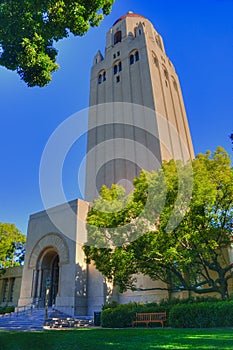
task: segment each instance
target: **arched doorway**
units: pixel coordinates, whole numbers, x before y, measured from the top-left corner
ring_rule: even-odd
[[[52,248],[47,248],[39,257],[37,263],[36,270],[34,294],[34,301],[37,302],[39,307],[45,307],[46,287],[46,283],[49,278],[50,281],[48,299],[48,305],[51,306],[55,303],[58,292],[59,286],[59,256],[57,252]]]

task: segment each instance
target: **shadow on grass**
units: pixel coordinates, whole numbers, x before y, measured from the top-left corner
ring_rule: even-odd
[[[33,332],[0,331],[0,350],[24,350],[28,349],[37,350],[64,350],[117,350],[161,350],[169,349],[176,350],[180,349],[213,350],[233,350],[233,329],[168,329],[85,329],[73,330]]]

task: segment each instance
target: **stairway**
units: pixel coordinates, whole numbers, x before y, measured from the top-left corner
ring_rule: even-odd
[[[42,330],[44,322],[45,309],[34,309],[31,311],[23,312],[7,314],[3,315],[0,316],[0,330],[27,330],[29,331]]]
[[[26,312],[13,313],[0,316],[0,330],[8,330],[29,331],[33,331],[45,329],[58,328],[75,328],[93,326],[93,317],[76,317],[72,318],[60,312],[55,310],[49,309],[48,314],[48,319],[45,320],[45,309],[33,309]]]

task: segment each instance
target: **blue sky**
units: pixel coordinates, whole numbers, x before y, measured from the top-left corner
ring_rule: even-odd
[[[0,113],[0,157],[1,161],[0,182],[0,221],[14,223],[26,234],[29,215],[44,209],[40,196],[39,181],[39,169],[42,153],[47,141],[53,132],[66,118],[88,106],[90,70],[94,56],[98,49],[104,52],[106,33],[117,18],[131,10],[148,18],[163,37],[167,54],[175,66],[180,79],[196,155],[207,150],[215,150],[218,145],[223,146],[229,153],[233,154],[228,136],[233,130],[233,11],[233,0],[153,0],[123,0],[116,0],[111,15],[105,18],[100,27],[92,29],[82,38],[71,38],[63,40],[56,45],[59,51],[58,58],[60,69],[53,77],[53,81],[46,88],[29,88],[21,81],[16,73],[0,68],[0,98],[1,102]],[[64,165],[63,182],[66,199],[70,200],[80,196],[77,180],[77,172],[79,165],[85,154],[85,139],[83,138],[70,152]]]

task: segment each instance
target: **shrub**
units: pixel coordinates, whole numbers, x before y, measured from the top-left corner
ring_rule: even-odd
[[[14,306],[3,306],[5,307],[0,307],[0,314],[10,313],[14,311],[15,307],[14,309]]]
[[[156,312],[163,311],[157,303],[152,303],[144,304],[133,302],[128,304],[121,304],[111,303],[104,305],[103,310],[101,316],[101,326],[108,328],[116,328],[131,327],[132,323],[132,320],[135,316],[137,312]]]
[[[109,302],[103,305],[102,310],[115,308],[120,304],[118,302],[114,301],[110,302]]]
[[[102,312],[101,317],[101,324],[103,327],[110,328],[120,328],[127,327],[131,326],[132,320],[135,314],[134,304],[133,303],[131,304],[119,305],[114,308],[107,308]]]
[[[200,328],[223,327],[232,327],[233,323],[233,301],[222,301],[220,302],[203,302],[188,304],[178,304],[173,306],[170,311],[169,316],[169,323],[172,327],[185,328]]]

